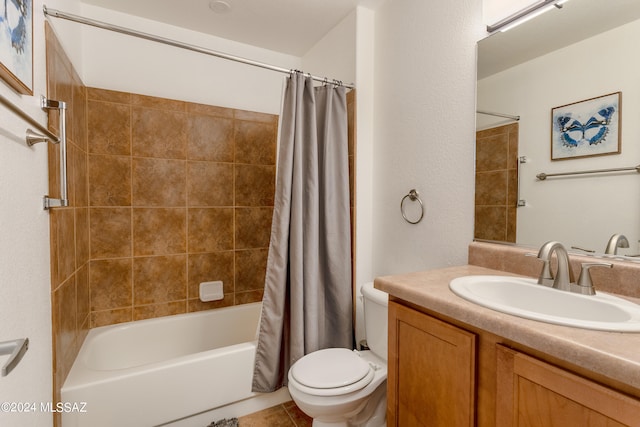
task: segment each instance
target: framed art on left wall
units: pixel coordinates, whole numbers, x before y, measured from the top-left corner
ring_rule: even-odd
[[[0,0],[0,77],[11,87],[19,93],[33,95],[33,0]]]

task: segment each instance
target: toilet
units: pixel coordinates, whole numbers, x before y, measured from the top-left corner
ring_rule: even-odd
[[[387,367],[388,295],[384,292],[374,288],[372,283],[365,283],[361,291],[363,297],[365,333],[369,350],[358,351],[341,348],[328,348],[305,355],[292,365],[288,374],[288,387],[291,396],[299,408],[313,419],[313,427],[379,427],[386,426],[386,391]]]

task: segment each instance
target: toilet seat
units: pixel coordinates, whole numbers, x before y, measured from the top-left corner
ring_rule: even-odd
[[[291,377],[296,383],[296,387],[306,393],[319,396],[337,396],[353,392],[361,389],[371,382],[374,376],[374,370],[369,363],[359,356],[356,352],[342,348],[330,348],[311,353],[298,360],[291,368]]]

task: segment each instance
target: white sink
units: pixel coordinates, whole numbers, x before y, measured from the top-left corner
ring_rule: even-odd
[[[627,332],[640,332],[640,305],[611,295],[600,293],[590,296],[562,291],[537,284],[535,279],[501,276],[486,276],[478,275],[457,278],[451,281],[449,287],[457,295],[472,302],[488,308],[520,317],[562,325],[595,330]]]

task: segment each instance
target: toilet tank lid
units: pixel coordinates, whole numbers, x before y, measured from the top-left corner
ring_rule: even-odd
[[[375,288],[373,282],[366,282],[362,287],[361,291],[364,297],[369,299],[381,305],[388,306],[388,294],[385,292]]]

